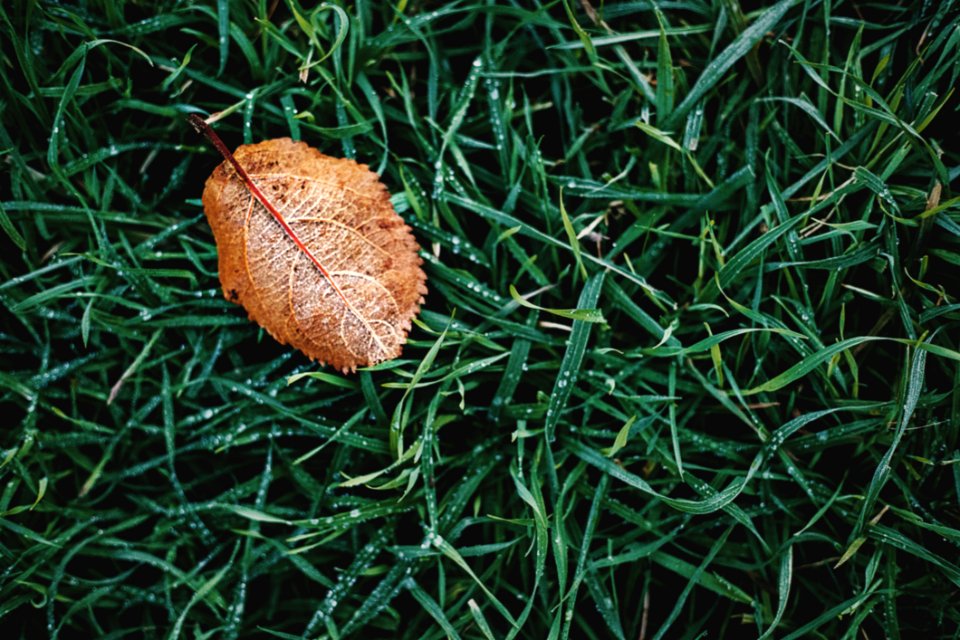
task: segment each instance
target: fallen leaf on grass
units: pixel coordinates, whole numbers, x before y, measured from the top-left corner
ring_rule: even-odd
[[[418,246],[409,228],[392,207],[387,189],[374,172],[352,160],[329,157],[304,143],[282,137],[240,147],[232,154],[203,120],[193,115],[191,124],[210,139],[226,160],[208,177],[201,201],[216,240],[222,289],[227,299],[242,305],[253,320],[280,342],[295,347],[313,359],[346,372],[398,357],[427,288]]]

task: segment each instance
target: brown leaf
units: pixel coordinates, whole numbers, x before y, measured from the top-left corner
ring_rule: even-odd
[[[427,289],[415,238],[393,208],[387,190],[373,171],[351,160],[328,157],[304,143],[282,138],[238,147],[232,163],[229,157],[209,176],[203,194],[203,206],[217,243],[221,284],[227,299],[238,303],[279,342],[293,346],[312,358],[346,372],[397,357]],[[215,138],[207,126],[208,137]]]

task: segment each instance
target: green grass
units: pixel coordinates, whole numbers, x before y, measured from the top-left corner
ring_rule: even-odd
[[[710,1],[600,3],[493,1],[297,4],[296,0],[205,3],[11,0],[0,5],[0,306],[0,622],[7,638],[764,638],[957,638],[960,621],[960,152],[959,135],[960,9],[957,2]],[[352,376],[321,369],[270,339],[220,294],[215,247],[198,198],[219,157],[185,122],[185,113],[213,114],[228,145],[292,135],[332,155],[355,157],[380,173],[422,245],[430,294],[402,358]]]

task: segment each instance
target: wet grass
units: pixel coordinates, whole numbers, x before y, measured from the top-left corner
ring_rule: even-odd
[[[285,2],[13,2],[0,6],[0,245],[0,416],[0,612],[6,637],[379,638],[956,638],[960,619],[960,225],[957,80],[960,73],[960,18],[956,3],[739,2],[479,2],[318,5]],[[219,114],[216,127],[229,145],[288,135],[338,156],[354,157],[380,172],[422,246],[431,292],[402,358],[352,376],[321,369],[268,338],[219,292],[215,247],[198,198],[219,157],[184,122],[188,113]]]

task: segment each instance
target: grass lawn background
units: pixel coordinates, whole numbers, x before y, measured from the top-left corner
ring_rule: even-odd
[[[960,229],[957,80],[960,73],[960,17],[956,2],[561,2],[313,3],[281,2],[10,2],[0,5],[0,416],[0,619],[5,637],[360,638],[956,638],[960,621]],[[184,121],[185,113],[213,114],[228,146],[287,135],[378,170],[423,247],[430,294],[402,358],[352,376],[322,369],[272,340],[220,293],[214,242],[198,201],[205,178],[221,159]]]

